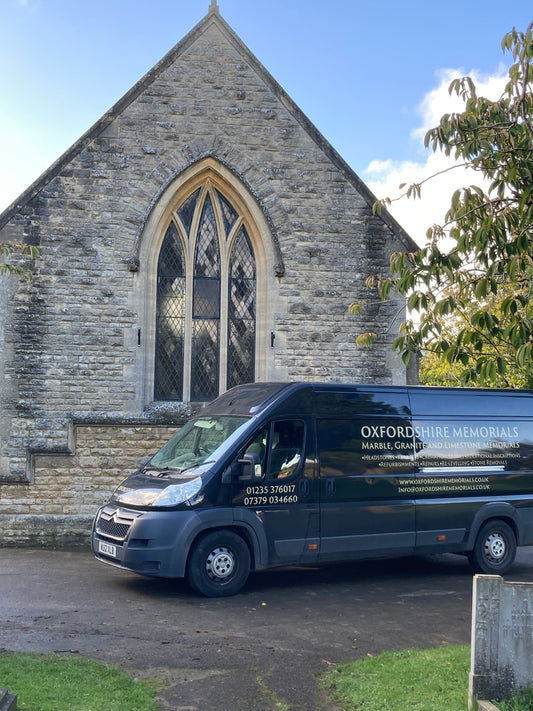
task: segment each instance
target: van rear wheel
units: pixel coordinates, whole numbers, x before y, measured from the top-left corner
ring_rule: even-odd
[[[475,573],[494,574],[500,575],[507,572],[513,564],[516,554],[517,545],[515,533],[508,524],[500,520],[492,520],[484,524],[480,530],[476,539],[473,550],[468,552],[468,558],[471,566]]]
[[[219,530],[207,534],[199,539],[191,552],[187,572],[187,579],[191,587],[198,593],[208,597],[218,597],[234,595],[240,590],[247,580],[250,570],[250,552],[244,540],[234,532],[226,530]]]

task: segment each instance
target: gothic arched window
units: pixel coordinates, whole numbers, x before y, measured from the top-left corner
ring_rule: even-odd
[[[208,401],[234,385],[254,381],[255,371],[256,309],[256,262],[252,245],[243,217],[227,198],[208,181],[190,195],[173,211],[160,249],[157,268],[156,346],[154,395],[156,400]]]

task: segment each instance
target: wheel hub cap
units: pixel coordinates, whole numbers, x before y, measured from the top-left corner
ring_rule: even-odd
[[[213,550],[209,555],[206,562],[206,569],[209,576],[214,579],[227,579],[233,573],[235,565],[234,557],[231,551],[228,548],[220,547]]]
[[[485,545],[486,555],[496,561],[501,561],[504,557],[506,553],[506,546],[505,541],[500,534],[492,533],[486,540]]]

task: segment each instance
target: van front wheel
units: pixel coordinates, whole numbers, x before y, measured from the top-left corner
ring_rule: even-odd
[[[250,553],[247,545],[241,537],[232,531],[221,530],[209,533],[199,539],[192,550],[189,561],[187,573],[188,582],[195,591],[207,597],[218,597],[235,595],[247,581],[250,569]]]
[[[486,522],[478,533],[473,550],[468,553],[469,562],[474,572],[478,573],[502,575],[508,571],[514,562],[517,546],[515,533],[510,526],[503,521],[495,520]]]

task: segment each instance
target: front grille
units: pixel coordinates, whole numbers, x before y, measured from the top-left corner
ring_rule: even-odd
[[[96,532],[103,537],[111,539],[115,541],[123,541],[125,540],[134,521],[140,514],[129,512],[110,506],[106,506],[100,512],[96,522]]]
[[[98,532],[111,537],[118,539],[125,539],[130,529],[130,525],[126,524],[120,524],[113,520],[108,521],[101,518],[99,524],[97,528]]]

